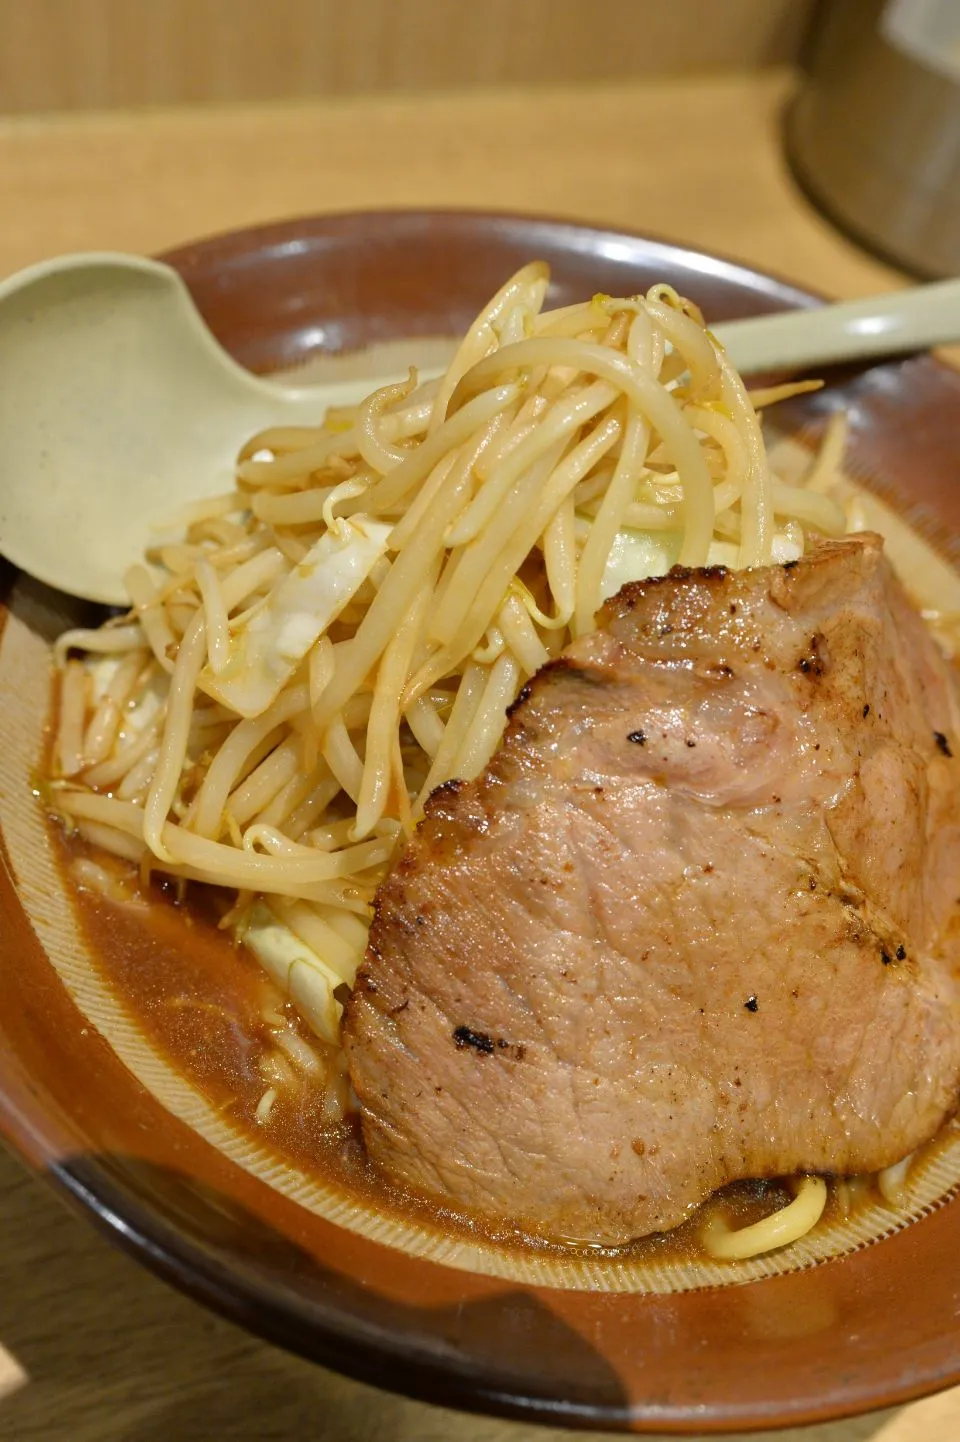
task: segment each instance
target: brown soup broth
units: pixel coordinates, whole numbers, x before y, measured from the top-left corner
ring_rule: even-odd
[[[277,1005],[278,994],[252,955],[216,924],[229,904],[228,893],[191,885],[181,900],[172,884],[131,891],[131,901],[115,901],[77,884],[71,872],[71,859],[88,849],[52,822],[66,890],[72,898],[79,925],[106,983],[126,1004],[143,1034],[229,1122],[315,1179],[336,1187],[353,1201],[409,1223],[419,1223],[465,1239],[482,1237],[513,1250],[568,1257],[581,1253],[595,1258],[607,1249],[559,1244],[428,1202],[388,1184],[367,1160],[355,1115],[336,1125],[324,1118],[322,1086],[302,1078],[293,1093],[280,1091],[265,1123],[257,1120],[257,1108],[267,1086],[259,1063],[274,1048],[264,1010]],[[702,1205],[683,1225],[668,1233],[643,1238],[610,1255],[668,1263],[687,1261],[702,1255],[698,1234],[708,1215],[718,1213],[732,1226],[745,1226],[788,1204],[793,1195],[784,1180],[760,1180],[731,1184]],[[875,1203],[880,1196],[872,1179],[860,1178],[844,1185],[831,1185],[824,1221],[838,1220],[853,1207]]]

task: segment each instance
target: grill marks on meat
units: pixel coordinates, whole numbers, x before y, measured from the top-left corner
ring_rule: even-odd
[[[811,1172],[867,1172],[896,1161],[932,1135],[955,1104],[960,1070],[960,1030],[954,974],[960,954],[959,708],[955,683],[884,559],[878,537],[818,546],[800,563],[732,575],[715,567],[628,586],[602,610],[598,627],[535,676],[515,706],[503,745],[479,781],[444,785],[431,798],[423,824],[380,891],[368,955],[346,1012],[345,1041],[370,1156],[403,1185],[540,1233],[616,1245],[677,1224],[716,1188],[735,1179]]]

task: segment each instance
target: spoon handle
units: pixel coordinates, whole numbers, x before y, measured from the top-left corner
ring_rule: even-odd
[[[714,329],[739,371],[749,373],[840,362],[923,349],[960,340],[960,279],[952,279],[861,300],[725,323]]]

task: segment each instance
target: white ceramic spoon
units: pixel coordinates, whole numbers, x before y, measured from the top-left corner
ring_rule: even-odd
[[[231,488],[236,453],[246,437],[271,424],[318,424],[327,406],[352,402],[393,376],[305,388],[256,378],[232,359],[212,337],[178,274],[163,264],[119,253],[69,255],[24,270],[0,284],[0,552],[33,576],[77,597],[124,605],[123,573],[153,538],[150,522],[169,517],[188,502]],[[960,339],[960,281],[950,281],[864,301],[718,326],[716,332],[742,371],[753,372],[923,348]]]

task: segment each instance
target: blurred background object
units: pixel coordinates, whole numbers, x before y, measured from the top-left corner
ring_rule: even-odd
[[[814,199],[840,224],[868,245],[922,276],[942,276],[960,274],[960,0],[822,0],[810,29],[809,80],[799,94],[788,119],[788,146],[796,172]]]
[[[809,0],[607,0],[392,0],[109,0],[0,0],[0,113],[306,98],[380,91],[443,90],[479,85],[601,80],[760,68],[795,58],[810,6]]]

